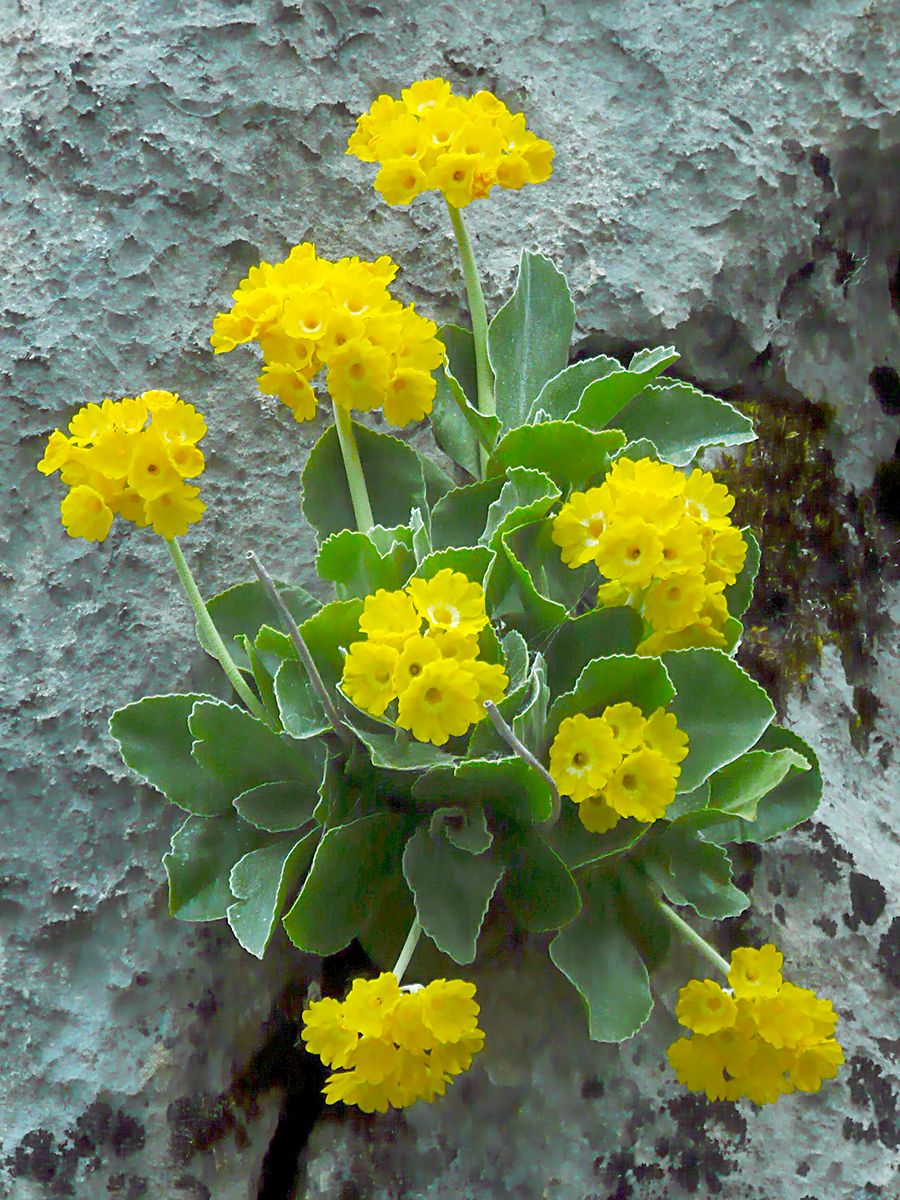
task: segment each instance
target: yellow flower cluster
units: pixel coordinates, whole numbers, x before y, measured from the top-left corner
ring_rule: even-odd
[[[649,823],[661,817],[675,796],[681,762],[688,754],[688,737],[678,726],[675,716],[660,707],[646,719],[639,708],[627,701],[605,707],[600,717],[589,717],[582,713],[563,720],[550,749],[550,772],[561,794],[569,796],[577,804],[580,821],[589,831],[601,833],[609,831],[625,816]]]
[[[679,1079],[690,1090],[705,1092],[709,1100],[747,1098],[759,1105],[775,1102],[779,1097],[796,1091],[817,1092],[824,1080],[835,1076],[844,1059],[842,1048],[833,1036],[837,1019],[830,1001],[818,998],[813,991],[782,981],[783,957],[772,944],[759,949],[743,948],[733,951],[728,976],[730,991],[711,980],[693,980],[680,990],[676,1013],[679,1022],[695,1033],[692,1038],[680,1038],[669,1047],[668,1058]]]
[[[395,975],[387,971],[374,980],[355,980],[345,1001],[325,999],[311,1003],[303,1014],[304,1028],[301,1035],[309,1051],[337,1070],[328,1077],[324,1091],[327,1103],[343,1102],[356,1105],[364,1112],[385,1112],[390,1107],[407,1107],[422,1099],[431,1103],[454,1077],[468,1069],[474,1055],[483,1048],[484,1034],[477,1024],[479,1005],[474,1001],[475,985],[459,980],[437,980],[425,986],[401,988]]]
[[[374,186],[389,205],[407,205],[423,191],[440,190],[450,205],[461,209],[475,199],[485,198],[494,186],[517,190],[527,183],[542,183],[551,176],[554,151],[550,143],[528,131],[523,113],[514,114],[493,94],[484,90],[467,99],[453,94],[449,82],[439,78],[417,82],[402,91],[400,100],[381,94],[359,119],[346,151],[363,161],[380,163]]]
[[[205,510],[198,488],[184,482],[202,474],[205,460],[197,445],[207,430],[202,414],[169,391],[148,391],[139,397],[85,404],[69,422],[69,437],[57,429],[50,435],[43,457],[36,466],[46,476],[58,471],[69,491],[61,504],[61,520],[69,536],[99,542],[106,538],[116,513],[140,527],[151,526],[154,532],[167,539],[186,534],[189,525],[199,520]]]
[[[488,623],[483,588],[460,572],[445,568],[430,579],[412,578],[404,589],[393,591],[380,589],[366,599],[358,625],[367,639],[351,643],[345,659],[341,686],[350,700],[360,708],[378,717],[397,699],[396,723],[421,741],[441,746],[452,736],[461,735],[485,716],[484,702],[501,700],[509,681],[501,665],[480,660],[478,636]]]
[[[278,396],[299,423],[316,417],[317,397],[311,383],[323,368],[327,368],[326,386],[333,400],[344,409],[366,411],[381,407],[387,422],[400,428],[430,413],[437,384],[431,374],[444,360],[444,347],[436,337],[437,325],[391,297],[388,288],[398,269],[386,255],[371,263],[348,257],[333,262],[317,256],[313,244],[304,243],[293,248],[286,260],[275,264],[264,262],[252,268],[233,294],[234,303],[229,311],[215,316],[211,343],[216,353],[229,352],[242,343],[256,340],[262,350],[264,367],[257,380],[261,393]]]
[[[687,477],[670,465],[647,459],[634,461],[620,457],[600,486],[572,494],[554,521],[552,538],[562,551],[562,560],[572,569],[593,561],[607,581],[598,590],[600,605],[631,605],[640,611],[645,623],[645,636],[637,652],[655,656],[667,650],[696,646],[724,647],[724,627],[729,615],[724,592],[743,568],[748,545],[729,517],[735,498],[707,472],[696,469]]]

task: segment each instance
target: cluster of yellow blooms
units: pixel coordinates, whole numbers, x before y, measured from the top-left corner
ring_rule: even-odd
[[[167,539],[184,535],[189,525],[199,520],[205,510],[198,488],[184,482],[202,474],[205,459],[197,445],[207,430],[203,416],[172,392],[149,391],[139,396],[86,404],[74,416],[68,426],[70,437],[55,429],[37,468],[47,476],[59,470],[62,481],[71,489],[61,503],[61,520],[69,536],[98,542],[106,539],[116,513],[140,527],[151,526],[156,533]]]
[[[342,676],[342,689],[354,704],[375,716],[381,716],[395,698],[398,702],[396,723],[421,741],[443,746],[451,736],[461,735],[485,716],[484,702],[501,700],[509,680],[501,665],[480,660],[478,636],[488,623],[483,588],[462,573],[444,567],[431,579],[412,578],[404,589],[393,591],[381,589],[366,598],[358,626],[367,639],[349,645]]]
[[[445,1092],[446,1084],[470,1067],[474,1055],[483,1048],[484,1034],[477,1024],[479,1005],[474,1001],[475,985],[459,980],[436,980],[426,986],[400,987],[396,975],[387,971],[374,980],[355,980],[344,1002],[329,998],[311,1003],[304,1012],[302,1038],[310,1052],[321,1058],[325,1065],[338,1069],[328,1077],[324,1091],[327,1103],[342,1102],[357,1105],[363,1112],[384,1112],[390,1107],[407,1107],[422,1099],[430,1102]]]
[[[678,726],[675,716],[660,707],[646,719],[639,708],[627,701],[606,707],[600,717],[589,717],[582,713],[563,720],[550,749],[550,772],[561,794],[569,796],[577,804],[580,821],[590,831],[600,833],[608,832],[625,816],[649,823],[661,817],[675,796],[681,762],[688,754],[688,737]]]
[[[563,561],[572,569],[593,561],[607,581],[599,587],[598,602],[603,605],[631,605],[641,612],[647,631],[637,653],[656,655],[666,650],[697,646],[724,647],[726,639],[723,630],[729,615],[723,589],[734,583],[744,564],[748,545],[729,517],[735,498],[707,472],[696,469],[687,477],[670,465],[647,459],[634,461],[620,457],[600,486],[572,494],[554,521],[552,539],[561,548]]]
[[[381,164],[374,185],[389,205],[406,205],[424,191],[439,190],[454,208],[463,208],[475,199],[485,198],[495,185],[517,190],[527,183],[542,183],[552,174],[553,147],[527,129],[524,114],[513,114],[494,94],[483,90],[469,98],[453,95],[449,82],[437,78],[417,82],[401,92],[401,100],[381,94],[359,119],[346,151],[363,161]]]
[[[229,352],[242,343],[258,341],[265,365],[257,380],[261,393],[278,396],[299,422],[315,418],[318,400],[311,381],[326,367],[328,391],[335,403],[347,410],[370,411],[381,406],[387,422],[400,428],[430,413],[437,385],[431,373],[444,361],[444,350],[434,323],[391,297],[388,288],[398,269],[389,257],[383,256],[371,263],[348,257],[333,262],[317,256],[313,244],[304,243],[294,247],[285,261],[274,264],[263,262],[251,269],[233,294],[233,308],[214,317],[211,343],[216,353]]]
[[[668,1058],[681,1083],[691,1090],[705,1092],[709,1100],[747,1098],[758,1105],[773,1103],[781,1096],[795,1091],[816,1092],[824,1080],[835,1076],[844,1059],[842,1048],[833,1036],[837,1019],[830,1001],[818,998],[814,992],[783,981],[781,971],[783,956],[770,943],[760,949],[741,948],[733,951],[728,976],[730,992],[711,980],[693,980],[680,990],[676,1013],[679,1022],[694,1032],[693,1038],[680,1038],[669,1047]]]

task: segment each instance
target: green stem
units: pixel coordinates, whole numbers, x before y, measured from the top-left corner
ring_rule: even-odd
[[[656,898],[656,903],[662,913],[673,926],[682,938],[686,941],[721,972],[727,977],[730,967],[728,962],[714,949],[686,922],[660,898]]]
[[[555,781],[549,772],[529,749],[517,736],[492,702],[487,701],[484,705],[488,715],[499,735],[515,753],[543,778],[547,785],[551,796],[551,814],[539,824],[544,828],[552,828],[559,819],[561,806],[560,795]]]
[[[229,653],[212,619],[178,543],[175,539],[164,539],[187,597],[195,614],[198,629],[232,686],[254,716],[270,725],[270,716],[249,687]]]
[[[414,919],[393,971],[400,984],[418,943],[422,930],[418,915]]]
[[[488,416],[496,414],[493,373],[490,364],[487,345],[488,324],[485,303],[474,255],[462,211],[447,202],[448,211],[456,239],[463,272],[473,332],[476,368],[477,406],[481,413]],[[484,448],[480,447],[483,468],[488,456]]]
[[[375,524],[361,462],[349,412],[341,406],[333,402],[333,408],[337,433],[358,531],[367,533]]]

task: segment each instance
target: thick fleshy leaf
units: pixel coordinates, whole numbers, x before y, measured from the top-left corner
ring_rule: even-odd
[[[466,808],[470,800],[477,799],[491,814],[525,823],[544,821],[551,813],[551,797],[546,782],[519,757],[492,759],[466,759],[451,767],[441,767],[429,771],[418,779],[412,790],[417,799]]]
[[[546,931],[560,928],[576,917],[581,907],[581,897],[577,886],[567,866],[536,829],[519,829],[504,841],[503,852],[506,857],[506,874],[503,881],[502,897],[520,926],[530,931]]]
[[[110,720],[110,732],[119,745],[121,755],[126,765],[178,807],[198,816],[222,815],[230,810],[232,798],[228,789],[217,776],[203,770],[191,754],[193,738],[188,727],[188,720],[195,703],[206,700],[216,703],[215,698],[199,694],[185,694],[147,697],[114,712]]]
[[[436,835],[443,829],[444,834],[452,845],[471,854],[481,854],[490,848],[493,841],[493,835],[489,829],[483,807],[476,801],[467,808],[453,807],[437,809],[432,816],[429,828],[431,834]]]
[[[558,487],[566,492],[573,488],[582,488],[597,477],[605,474],[610,466],[611,454],[625,445],[626,438],[617,430],[594,431],[571,421],[554,421],[518,427],[506,434],[497,445],[488,464],[488,475],[501,474],[514,467],[531,468],[549,476]]]
[[[757,749],[749,751],[711,776],[709,807],[750,820],[756,820],[759,801],[773,790],[794,770],[809,771],[810,765],[806,758],[790,747],[771,752]]]
[[[721,847],[704,840],[702,831],[709,819],[709,813],[702,811],[681,818],[666,826],[648,842],[643,862],[648,873],[661,888],[668,900],[674,904],[691,906],[701,917],[720,919],[738,915],[748,907],[748,897],[731,883],[732,871],[730,856]]]
[[[397,814],[379,813],[328,829],[319,843],[309,872],[297,899],[283,920],[285,931],[299,949],[322,956],[338,953],[362,930],[370,913],[371,895],[381,879],[395,869],[400,856],[406,825],[405,819]]]
[[[490,507],[498,498],[504,486],[504,479],[499,476],[488,480],[480,481],[455,489],[442,498],[431,513],[431,543],[436,550],[452,547],[473,547],[478,545],[486,524]]]
[[[402,732],[397,738],[389,733],[376,733],[362,728],[357,725],[355,729],[356,734],[368,749],[374,767],[399,771],[423,771],[435,766],[449,766],[456,762],[455,758],[432,744],[421,742]]]
[[[488,351],[495,378],[495,394],[497,414],[505,430],[525,423],[532,405],[548,381],[566,367],[575,318],[573,301],[564,276],[545,255],[523,251],[514,293],[491,321],[488,332]]]
[[[391,590],[400,588],[415,566],[411,545],[411,534],[408,545],[399,540],[393,541],[387,554],[379,552],[371,533],[362,533],[356,530],[346,529],[327,538],[320,548],[316,565],[319,576],[334,583],[339,600],[357,597],[364,598],[380,588]]]
[[[487,851],[481,854],[474,854],[455,845],[446,837],[443,825],[434,834],[424,824],[407,843],[403,856],[404,875],[414,897],[416,909],[423,929],[439,948],[461,964],[474,961],[477,940],[485,914],[504,869],[503,862]]]
[[[587,387],[597,380],[624,369],[616,359],[603,355],[596,357],[579,361],[566,367],[546,383],[533,403],[528,416],[528,423],[534,423],[539,413],[545,414],[544,420],[565,420],[577,407]]]
[[[265,783],[242,793],[233,801],[234,807],[242,819],[259,829],[270,832],[283,832],[293,830],[310,820],[319,801],[319,790],[311,791],[295,782],[281,782]]]
[[[420,564],[432,551],[432,545],[430,537],[430,533],[420,509],[416,506],[412,511],[410,526],[412,533],[412,546],[416,565]]]
[[[632,655],[642,636],[642,622],[636,611],[629,607],[595,609],[562,623],[548,641],[544,651],[548,666],[548,678],[551,690],[556,695],[571,690],[584,667],[591,660],[617,654]]]
[[[422,458],[411,446],[390,435],[375,432],[354,421],[353,427],[375,523],[387,527],[408,525],[413,507],[425,508],[425,483]],[[302,474],[302,504],[304,515],[315,530],[320,542],[342,530],[357,527],[335,425],[328,427],[312,450]]]
[[[360,791],[360,777],[365,778],[365,771],[359,772],[359,762],[352,756],[349,764],[342,756],[328,755],[319,792],[319,798],[312,814],[313,818],[325,828],[341,825],[363,815]],[[362,761],[362,750],[358,758]]]
[[[502,639],[502,651],[505,668],[509,681],[508,691],[512,691],[518,688],[525,680],[528,671],[529,657],[527,644],[521,634],[512,629]]]
[[[533,521],[514,530],[507,536],[509,547],[530,574],[534,587],[540,594],[570,610],[574,610],[587,595],[589,588],[596,583],[596,569],[591,563],[572,569],[565,565],[562,561],[558,546],[552,541],[552,521],[548,519]]]
[[[285,734],[278,734],[241,708],[220,702],[200,700],[194,704],[188,724],[195,741],[191,752],[200,767],[218,777],[231,799],[266,782],[294,781],[311,792],[316,792],[322,776],[325,750],[321,742],[312,740],[300,742]]]
[[[249,638],[241,634],[236,640],[242,647],[247,659],[259,696],[264,708],[269,715],[273,723],[273,727],[280,732],[281,728],[277,702],[274,691],[274,680],[272,672],[267,667],[261,652]]]
[[[710,787],[708,779],[692,791],[677,794],[673,802],[665,809],[665,820],[674,820],[682,816],[707,808],[709,804]]]
[[[630,819],[622,819],[610,832],[598,834],[587,830],[579,819],[576,806],[566,796],[562,800],[559,820],[547,833],[547,839],[550,845],[571,870],[613,856],[634,845],[642,835],[646,833],[647,826]]]
[[[573,420],[594,429],[602,429],[610,424],[621,410],[627,404],[679,356],[670,348],[640,351],[633,357],[628,369],[621,369],[600,378],[585,390],[578,405],[570,415]]]
[[[513,733],[530,749],[539,747],[542,738],[551,692],[547,682],[547,673],[546,662],[539,652],[534,654],[527,681],[527,691],[518,712],[514,716],[512,722]]]
[[[547,475],[540,471],[521,467],[511,467],[506,471],[504,484],[496,500],[490,505],[481,541],[496,548],[499,537],[544,516],[560,496],[560,490]]]
[[[317,694],[310,683],[306,669],[297,659],[282,662],[277,672],[275,680],[275,691],[280,715],[285,731],[295,738],[303,739],[319,734],[332,727]]]
[[[745,526],[741,531],[748,547],[744,566],[733,585],[726,588],[724,593],[730,615],[736,618],[741,617],[748,607],[752,599],[754,582],[760,565],[761,555],[759,542],[751,530]]]
[[[435,551],[421,562],[414,573],[417,578],[430,579],[441,570],[447,568],[464,574],[472,581],[481,584],[495,557],[495,552],[486,546],[467,547],[451,547]]]
[[[437,391],[430,419],[435,439],[443,451],[470,474],[476,477],[480,474],[480,445],[489,451],[493,446],[500,428],[500,421],[495,416],[486,416],[478,411],[474,345],[472,332],[455,325],[445,325],[439,329],[438,335],[446,347],[448,358],[443,370],[437,373]]]
[[[359,617],[363,609],[363,602],[359,598],[345,601],[335,601],[321,608],[315,615],[300,626],[300,631],[327,688],[335,688],[343,673],[344,651],[355,641],[360,640]]]
[[[267,625],[276,628],[280,627],[280,616],[259,580],[235,585],[209,599],[207,606],[213,621],[239,668],[250,670],[250,664],[243,650],[243,643],[235,640],[242,635],[254,642],[261,627]],[[279,593],[297,622],[302,623],[319,609],[321,603],[302,587],[277,583]],[[277,668],[277,664],[263,654],[263,662],[272,674]],[[198,628],[197,637],[209,654],[213,652]]]
[[[551,707],[546,726],[546,744],[551,743],[564,719],[583,713],[589,716],[599,716],[607,706],[627,701],[639,707],[645,715],[669,704],[675,692],[667,670],[658,659],[629,655],[614,655],[590,661],[584,668],[573,689],[559,697]]]
[[[679,791],[692,791],[717,770],[753,747],[774,716],[774,707],[763,689],[731,659],[721,651],[706,647],[667,652],[662,657],[677,693],[671,707],[680,727],[689,736],[689,753],[683,763],[679,784]]]
[[[230,889],[237,899],[227,909],[227,918],[234,935],[243,948],[258,958],[262,958],[289,895],[306,873],[321,835],[321,830],[315,829],[298,841],[286,838],[248,853],[235,864],[231,871],[229,882]]]
[[[615,882],[598,874],[585,880],[582,908],[578,916],[563,929],[551,943],[549,951],[553,962],[578,990],[587,1008],[590,1038],[605,1042],[622,1042],[636,1033],[649,1017],[653,1004],[646,967],[623,927],[619,913],[619,889]]]
[[[673,346],[663,347],[645,348],[635,353],[628,365],[628,370],[639,373],[645,376],[649,382],[651,378],[655,378],[681,357]]]
[[[204,818],[192,816],[172,835],[170,850],[162,857],[169,884],[169,910],[171,915],[186,921],[210,921],[224,918],[234,898],[228,883],[232,865],[247,853],[272,841],[271,836],[245,823],[232,812],[228,815]]]
[[[663,459],[677,466],[687,466],[701,450],[713,446],[731,446],[756,440],[752,421],[729,404],[680,381],[647,385],[616,417],[616,426],[624,431],[630,441],[646,437],[653,441]]]
[[[494,619],[500,619],[529,638],[544,635],[566,618],[567,610],[564,605],[549,599],[538,591],[528,569],[519,559],[510,545],[508,536],[499,535],[500,549],[491,568],[486,587],[488,610]]]

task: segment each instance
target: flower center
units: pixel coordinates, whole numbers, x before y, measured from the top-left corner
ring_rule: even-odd
[[[435,687],[433,687],[428,689],[425,695],[425,701],[429,704],[434,705],[440,703],[443,697],[441,690]]]
[[[622,777],[622,786],[628,790],[634,790],[637,786],[637,780],[634,774],[628,773]]]

